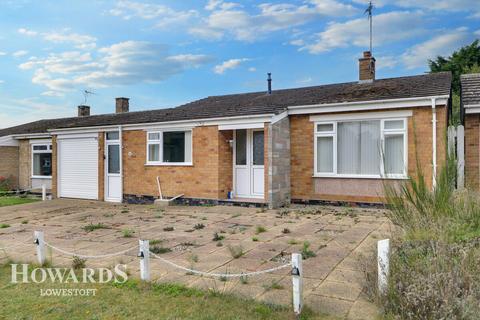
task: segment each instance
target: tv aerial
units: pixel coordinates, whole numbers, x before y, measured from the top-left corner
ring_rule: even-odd
[[[96,93],[92,91],[87,90],[83,90],[84,100],[84,105],[88,104],[87,103],[87,102],[89,95],[95,95]]]

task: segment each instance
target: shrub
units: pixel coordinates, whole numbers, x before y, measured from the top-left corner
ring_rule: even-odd
[[[164,247],[161,245],[150,245],[150,251],[155,254],[162,254],[166,253],[171,252],[171,250],[170,248]]]
[[[206,227],[205,226],[205,225],[201,223],[196,224],[193,228],[196,230],[200,230]]]
[[[163,231],[168,232],[174,231],[174,227],[167,227],[163,228]]]
[[[416,319],[477,319],[480,312],[480,246],[480,201],[464,190],[455,191],[456,162],[448,158],[446,165],[439,173],[435,189],[431,191],[421,172],[416,179],[411,179],[399,189],[385,187],[389,211],[388,216],[400,232],[394,233],[390,263],[390,273],[386,294],[382,296],[376,295],[376,268],[371,266],[367,275],[370,291],[382,306],[387,318]]]
[[[254,233],[259,234],[267,231],[265,227],[261,226],[257,226],[256,228],[256,232]]]
[[[90,224],[83,227],[82,229],[87,232],[91,232],[98,229],[109,229],[111,228],[105,225],[106,224],[100,223],[94,224],[90,223]]]
[[[126,238],[131,238],[133,236],[134,230],[130,229],[123,229],[122,232],[123,237]]]
[[[213,241],[220,241],[224,240],[225,237],[223,235],[219,235],[216,231],[213,236],[212,242]]]

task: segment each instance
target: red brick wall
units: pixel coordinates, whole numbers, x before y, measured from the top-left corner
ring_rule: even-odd
[[[337,194],[315,193],[315,178],[312,177],[314,169],[314,123],[309,120],[310,115],[300,115],[296,116],[291,116],[291,185],[292,199],[307,200],[333,200],[371,202],[378,202],[382,201],[381,195],[377,196],[359,194],[356,196],[342,196]],[[417,175],[417,163],[422,172],[425,177],[426,182],[430,187],[432,183],[432,110],[430,106],[424,107],[412,108],[413,116],[408,118],[408,174],[414,177]],[[437,172],[440,172],[442,166],[445,162],[446,156],[446,144],[447,110],[445,107],[437,107]]]
[[[480,121],[480,114],[466,114],[465,117],[465,183],[466,187],[470,189],[475,191],[479,191],[479,183],[480,177],[479,173],[480,167],[480,143],[479,145],[480,133],[479,129]]]

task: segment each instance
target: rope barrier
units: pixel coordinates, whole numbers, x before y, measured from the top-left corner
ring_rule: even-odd
[[[159,256],[154,253],[150,251],[150,252],[154,257],[171,266],[180,269],[189,273],[195,274],[208,277],[229,278],[241,277],[254,276],[266,273],[270,273],[276,271],[292,266],[292,262],[276,267],[264,270],[246,273],[229,274],[227,273],[224,274],[220,273],[213,273],[205,272],[187,268],[176,264]]]
[[[42,241],[46,244],[45,245],[58,252],[62,253],[66,255],[75,256],[80,258],[91,259],[96,259],[112,257],[121,255],[138,248],[138,246],[135,246],[125,250],[118,252],[109,254],[101,255],[83,255],[67,251],[54,246],[45,241]]]

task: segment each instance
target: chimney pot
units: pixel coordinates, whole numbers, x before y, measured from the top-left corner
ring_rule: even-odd
[[[81,106],[78,106],[78,117],[81,117],[90,116],[90,106],[83,105],[79,105]]]
[[[363,53],[363,57],[359,59],[359,78],[360,82],[371,82],[375,80],[375,64],[376,60],[375,59],[372,55],[370,51],[366,51],[364,52]]]
[[[116,113],[125,113],[129,112],[129,98],[122,97],[118,97],[117,99],[116,97]]]

